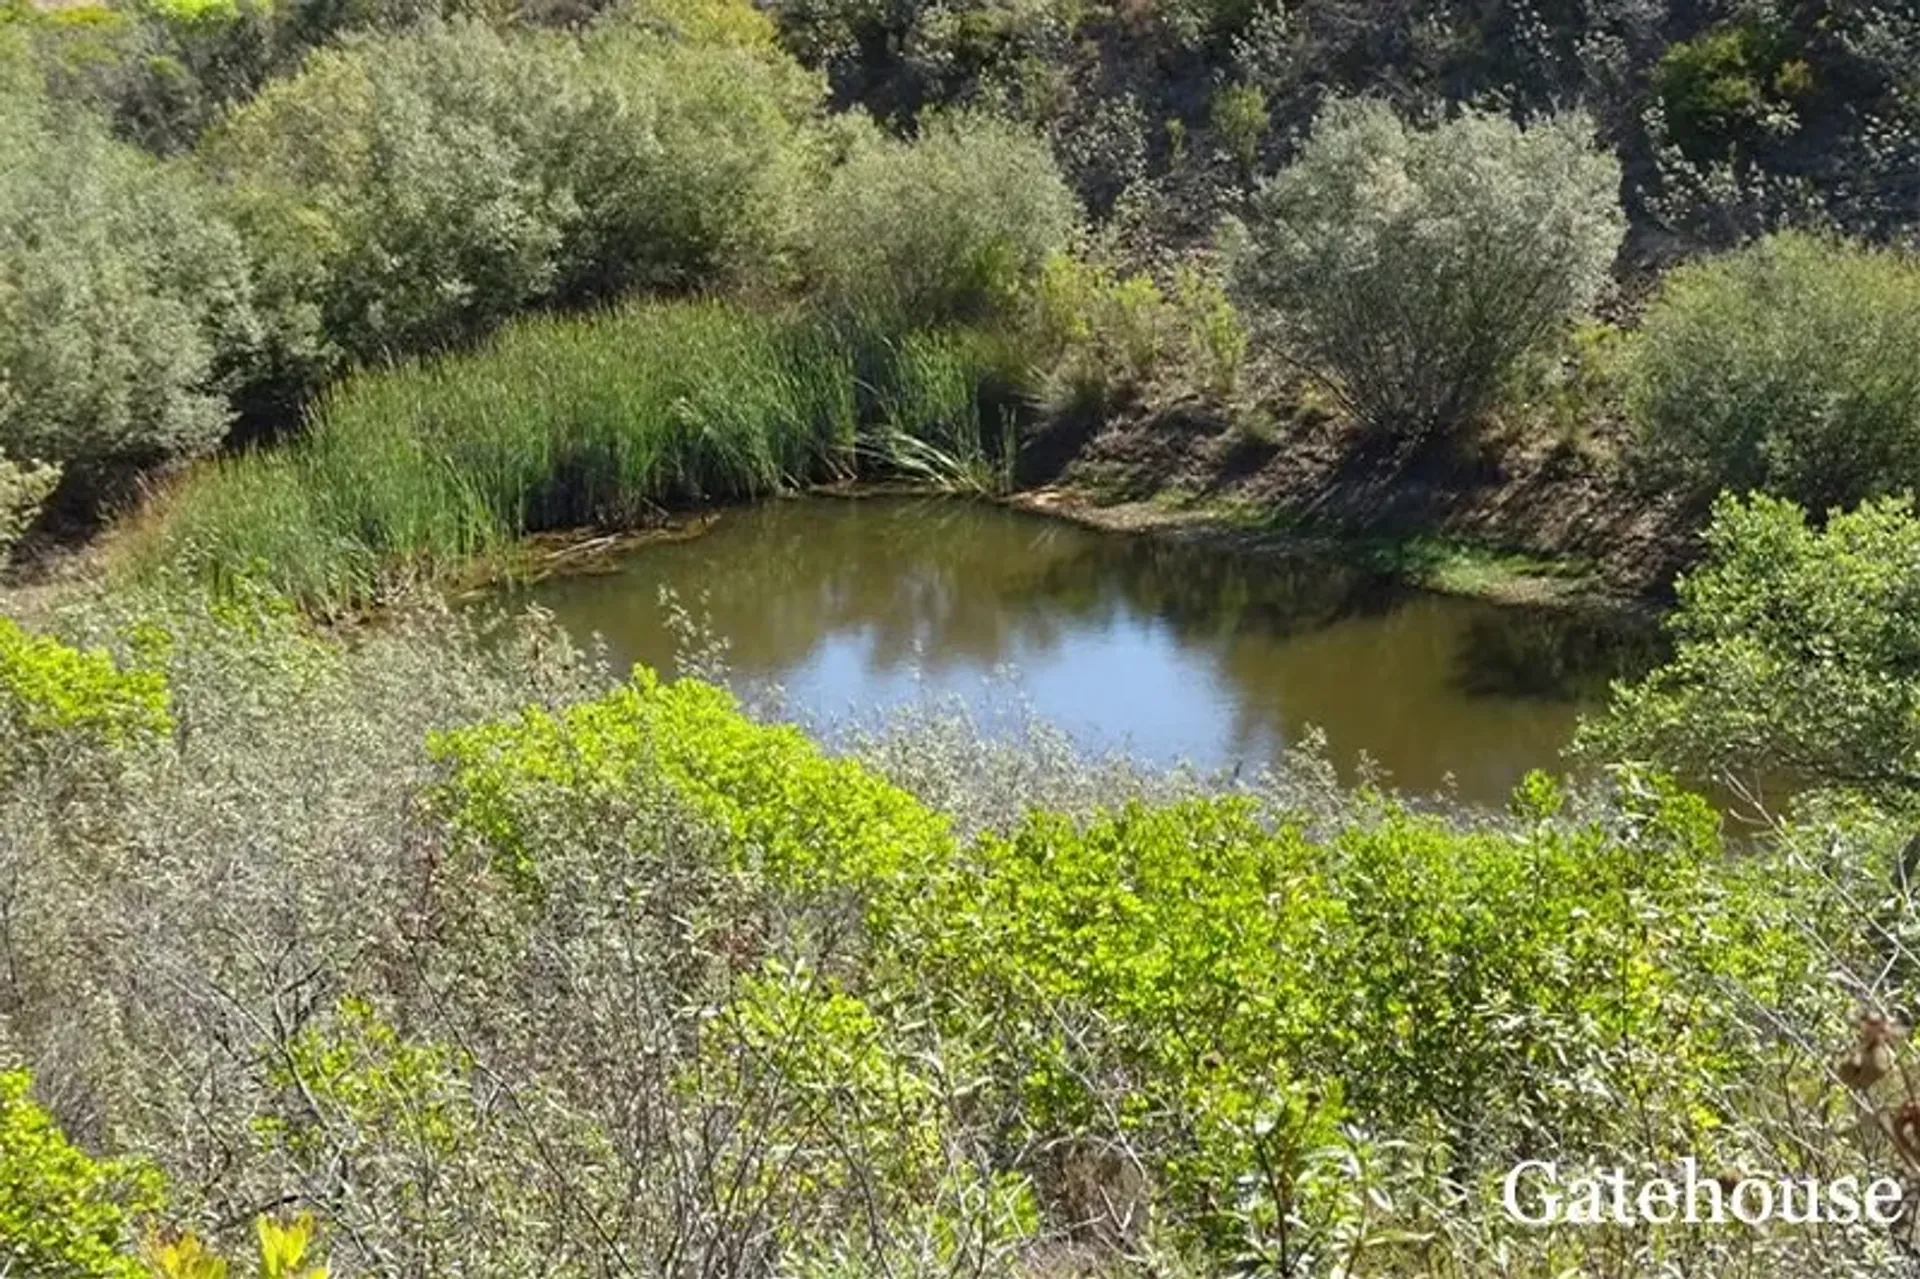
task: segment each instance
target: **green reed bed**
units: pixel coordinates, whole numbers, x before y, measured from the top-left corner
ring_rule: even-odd
[[[473,352],[402,364],[349,377],[314,407],[306,433],[286,447],[222,460],[194,477],[178,493],[143,561],[180,564],[215,580],[240,572],[260,573],[310,604],[329,609],[367,601],[397,575],[431,576],[506,551],[529,532],[586,527],[630,527],[662,509],[754,497],[812,481],[894,475],[970,489],[990,485],[1010,452],[1011,368],[1004,344],[987,334],[958,330],[902,331],[878,321],[756,314],[720,302],[650,303],[587,319],[527,319]]]

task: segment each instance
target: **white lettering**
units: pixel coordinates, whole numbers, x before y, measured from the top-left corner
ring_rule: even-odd
[[[1868,1220],[1874,1224],[1885,1226],[1894,1224],[1899,1218],[1902,1192],[1899,1183],[1892,1179],[1883,1177],[1872,1182],[1866,1193],[1866,1215]],[[1882,1204],[1888,1205],[1890,1211],[1882,1210]]]
[[[1548,1187],[1557,1184],[1557,1167],[1553,1164],[1541,1161],[1524,1161],[1513,1168],[1503,1181],[1503,1204],[1510,1218],[1523,1224],[1536,1225],[1547,1224],[1554,1221],[1560,1198],[1550,1187],[1541,1192],[1542,1213],[1538,1216],[1529,1216],[1522,1210],[1518,1196],[1518,1188],[1521,1177],[1531,1170],[1544,1172]]]

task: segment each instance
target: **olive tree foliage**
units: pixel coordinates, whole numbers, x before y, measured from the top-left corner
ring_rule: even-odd
[[[1066,247],[1081,212],[1043,140],[1020,126],[986,114],[932,118],[912,141],[898,141],[872,132],[856,135],[849,156],[833,172],[814,209],[806,237],[806,259],[813,282],[830,301],[853,308],[890,310],[927,320],[984,318],[1008,306],[1052,254]]]
[[[158,463],[205,453],[223,437],[229,417],[224,392],[254,338],[244,255],[234,230],[216,215],[207,193],[186,175],[108,137],[96,120],[53,107],[0,46],[0,158],[0,440],[0,454],[61,464],[78,481],[96,480],[122,467]]]
[[[1598,296],[1624,232],[1617,161],[1595,145],[1588,120],[1574,113],[1520,125],[1497,115],[1468,110],[1432,129],[1411,128],[1381,101],[1339,100],[1323,110],[1293,164],[1263,186],[1244,225],[1229,229],[1237,286],[1246,301],[1276,318],[1289,354],[1325,381],[1353,415],[1374,430],[1405,438],[1466,429],[1496,398],[1509,374]]]
[[[711,21],[689,35],[668,21],[620,22],[584,37],[528,32],[504,34],[480,23],[456,22],[401,36],[352,38],[311,58],[299,76],[272,84],[208,135],[199,160],[222,184],[251,247],[272,340],[263,381],[304,390],[346,362],[429,349],[471,338],[530,305],[557,299],[609,295],[636,286],[679,288],[758,279],[773,271],[800,192],[804,126],[817,104],[817,86],[755,33],[749,14],[728,27]]]
[[[1665,278],[1630,343],[1624,369],[1627,404],[1647,454],[1682,484],[1700,492],[1757,489],[1798,502],[1816,512],[1920,485],[1920,262],[1909,255],[1786,232],[1733,252],[1677,268]]]
[[[1802,509],[1776,498],[1727,496],[1718,501],[1707,537],[1708,559],[1678,584],[1679,606],[1667,622],[1676,647],[1672,659],[1637,683],[1618,686],[1606,715],[1583,725],[1576,746],[1589,759],[1639,761],[1699,779],[1726,780],[1749,786],[1778,778],[1853,791],[1881,801],[1908,805],[1920,797],[1920,523],[1908,498],[1884,498],[1832,516],[1822,529],[1811,525]]]

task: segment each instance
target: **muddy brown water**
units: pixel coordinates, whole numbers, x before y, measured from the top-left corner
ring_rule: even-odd
[[[1262,765],[1318,725],[1342,774],[1354,777],[1364,754],[1407,792],[1451,790],[1470,803],[1500,804],[1528,768],[1557,766],[1578,714],[1599,704],[1610,678],[1646,668],[1658,647],[1644,620],[1495,604],[1411,590],[1351,565],[1094,530],[997,506],[939,498],[788,499],[724,512],[703,536],[637,548],[604,573],[555,578],[515,593],[547,607],[580,640],[599,634],[620,666],[639,661],[673,673],[678,640],[662,604],[663,587],[725,643],[733,680],[779,684],[792,716],[821,725],[927,697],[964,699],[988,723],[1012,723],[1029,708],[1093,751],[1121,749],[1156,763],[1190,762],[1205,769]]]

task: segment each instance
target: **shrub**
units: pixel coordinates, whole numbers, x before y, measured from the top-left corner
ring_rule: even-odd
[[[794,66],[712,16],[662,32],[634,20],[579,39],[533,33],[505,36],[478,24],[459,23],[405,36],[358,38],[314,56],[297,77],[271,85],[206,138],[199,157],[222,180],[255,255],[263,308],[274,320],[270,381],[304,390],[344,362],[426,350],[469,339],[532,304],[558,297],[601,297],[633,286],[685,287],[751,279],[771,271],[800,181],[799,131],[817,92]],[[714,42],[678,38],[683,28]]]
[[[833,173],[815,209],[806,239],[809,273],[825,297],[850,310],[889,310],[921,321],[984,318],[1006,309],[1051,253],[1064,247],[1078,217],[1078,208],[1044,143],[1015,125],[982,114],[932,119],[913,142],[867,137]]]
[[[851,761],[829,761],[792,729],[750,724],[717,689],[637,672],[632,683],[586,705],[445,734],[435,748],[452,768],[440,806],[506,882],[545,900],[545,865],[569,864],[582,837],[630,848],[633,829],[668,796],[709,823],[736,874],[794,897],[787,935],[846,985],[825,992],[865,1029],[863,1055],[885,1036],[868,1017],[909,1008],[895,1035],[930,1024],[980,1072],[969,1105],[995,1115],[1014,1148],[1038,1151],[1117,1145],[1143,1166],[1181,1227],[1219,1259],[1259,1254],[1284,1271],[1345,1211],[1350,1189],[1322,1183],[1315,1170],[1347,1117],[1376,1132],[1419,1132],[1466,1161],[1496,1168],[1549,1133],[1576,1142],[1609,1130],[1624,1106],[1672,1140],[1715,1104],[1716,1073],[1753,1050],[1736,1020],[1702,1011],[1700,994],[1728,981],[1767,1001],[1798,974],[1771,929],[1771,900],[1720,866],[1714,818],[1701,801],[1660,789],[1624,799],[1616,826],[1567,818],[1564,794],[1544,778],[1530,779],[1516,826],[1470,831],[1385,806],[1347,811],[1320,832],[1240,795],[1132,805],[1081,821],[1042,811],[963,844],[936,815]],[[1139,1186],[1116,1176],[1107,1204],[1057,1183],[1042,1161],[1018,1162],[1073,1221],[1084,1211],[1123,1234],[1138,1228]],[[790,1053],[806,1057],[824,1026],[793,1026]],[[918,1088],[907,1060],[888,1075]]]
[[[1777,780],[1858,790],[1881,800],[1908,802],[1920,794],[1920,744],[1912,728],[1920,719],[1920,524],[1908,499],[1883,499],[1832,517],[1823,529],[1812,528],[1802,510],[1778,499],[1721,497],[1707,533],[1708,560],[1678,584],[1679,606],[1667,621],[1676,649],[1671,660],[1637,683],[1617,687],[1606,717],[1582,725],[1580,748],[1591,758],[1636,760],[1705,780],[1732,779],[1756,788]]]
[[[1235,83],[1222,86],[1213,93],[1210,104],[1210,122],[1225,151],[1244,171],[1251,172],[1258,157],[1261,142],[1269,126],[1269,105],[1264,91],[1255,84]]]
[[[1667,135],[1691,159],[1724,156],[1735,144],[1753,135],[1768,111],[1811,88],[1809,64],[1792,57],[1792,43],[1787,33],[1752,20],[1715,26],[1693,38],[1668,46],[1654,69],[1652,87],[1664,111]]]
[[[111,1149],[151,1151],[191,1220],[220,1224],[210,1239],[149,1249],[179,1272],[236,1249],[259,1205],[295,1198],[323,1217],[339,1272],[570,1274],[687,1263],[719,1273],[1024,1273],[1069,1243],[1096,1262],[1147,1257],[1156,1273],[1317,1272],[1328,1259],[1362,1257],[1361,1273],[1484,1274],[1503,1253],[1542,1273],[1612,1254],[1600,1231],[1508,1229],[1496,1181],[1515,1157],[1634,1161],[1848,1158],[1845,1095],[1826,1081],[1835,1000],[1808,967],[1870,958],[1875,938],[1768,845],[1726,858],[1704,804],[1634,779],[1586,802],[1531,777],[1508,817],[1410,813],[1376,796],[1331,796],[1310,808],[1176,778],[1114,810],[1021,812],[1043,796],[1112,796],[1112,779],[1050,755],[1035,772],[993,763],[994,748],[897,738],[888,756],[924,784],[963,760],[999,815],[966,829],[865,765],[825,754],[793,728],[754,723],[717,687],[640,674],[611,689],[539,620],[493,638],[431,606],[397,609],[343,643],[312,631],[283,601],[243,588],[220,600],[176,595],[87,599],[60,616],[62,642],[144,652],[166,678],[176,728],[119,778],[77,753],[47,772],[0,771],[0,893],[8,1048],[35,1068],[46,1112]],[[1756,1273],[1808,1273],[1808,1255],[1867,1254],[1863,1236],[1675,1228],[1644,1247],[1729,1273],[1723,1249],[1788,1250]],[[274,1235],[288,1254],[308,1236],[298,1222]],[[1805,1055],[1780,1026],[1814,1035]]]
[[[1920,264],[1903,255],[1785,233],[1727,255],[1678,268],[1666,278],[1628,349],[1624,372],[1628,408],[1651,455],[1698,491],[1758,489],[1802,503],[1816,512],[1920,484]]]
[[[569,298],[608,297],[638,287],[680,290],[758,284],[784,274],[806,191],[818,180],[807,127],[820,106],[820,85],[773,46],[771,22],[743,0],[710,0],[706,3],[655,3],[627,22],[604,27],[584,42],[582,72],[592,89],[592,101],[571,124],[565,173],[578,212],[566,228],[560,289]],[[671,35],[654,34],[654,24],[664,24]]]
[[[0,262],[0,452],[17,459],[34,458],[61,465],[70,484],[88,494],[122,468],[194,456],[212,449],[225,434],[229,414],[223,394],[230,373],[252,345],[252,322],[245,266],[238,240],[187,175],[112,140],[88,117],[55,108],[25,86],[13,86],[0,123]]]
[[[1623,234],[1617,162],[1594,146],[1584,117],[1563,115],[1525,127],[1473,110],[1429,131],[1410,130],[1383,102],[1341,101],[1323,111],[1294,164],[1263,187],[1236,253],[1239,289],[1252,302],[1278,313],[1294,353],[1326,381],[1356,417],[1377,431],[1413,437],[1465,429],[1492,402],[1515,367],[1596,297]]]
[[[1058,409],[1074,405],[1100,412],[1124,393],[1155,385],[1226,396],[1237,386],[1249,341],[1245,326],[1215,275],[1188,261],[1175,268],[1171,290],[1164,290],[1145,272],[1122,276],[1098,263],[1060,252],[1049,257],[1030,291],[1030,311],[1023,333],[1027,352],[1044,372],[1048,393]]]
[[[138,1217],[160,1206],[160,1181],[153,1170],[130,1161],[97,1161],[70,1145],[51,1117],[29,1095],[29,1076],[17,1070],[0,1073],[0,1265],[27,1275],[56,1275],[82,1279],[143,1279],[147,1271],[131,1253]]]
[[[20,465],[0,454],[0,563],[4,560],[20,537],[32,523],[41,505],[58,484],[59,467],[36,464]]]

